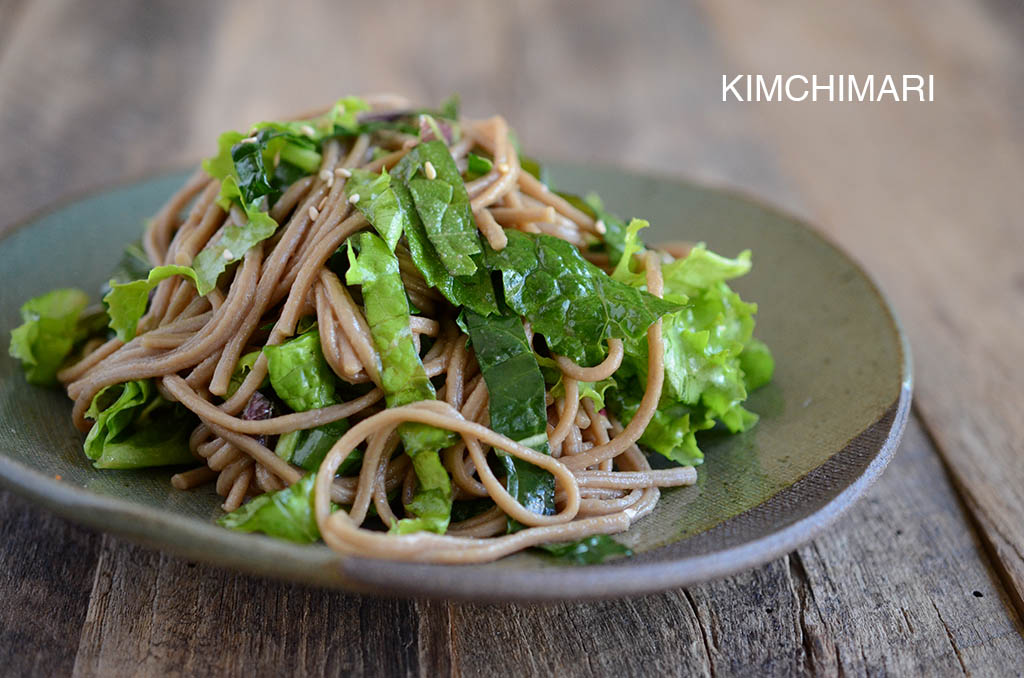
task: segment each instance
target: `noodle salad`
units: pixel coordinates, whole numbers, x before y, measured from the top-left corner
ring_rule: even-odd
[[[435,109],[418,109],[395,97],[347,97],[312,119],[267,122],[221,135],[217,150],[148,223],[140,243],[130,244],[97,305],[80,289],[58,289],[25,302],[9,347],[34,385],[62,385],[73,402],[72,421],[85,434],[84,453],[99,470],[178,466],[170,483],[182,491],[213,483],[223,500],[221,526],[306,543],[322,540],[337,552],[390,559],[447,563],[487,562],[530,547],[585,564],[630,551],[611,537],[652,511],[662,488],[694,484],[701,461],[700,432],[716,427],[735,433],[754,427],[758,417],[742,406],[750,391],[770,381],[774,364],[767,346],[753,337],[755,305],[744,301],[726,284],[752,267],[749,250],[727,259],[697,243],[647,247],[642,238],[646,220],[616,218],[594,194],[583,197],[554,190],[538,163],[521,153],[514,133],[500,115],[480,120],[460,118],[456,98]]]

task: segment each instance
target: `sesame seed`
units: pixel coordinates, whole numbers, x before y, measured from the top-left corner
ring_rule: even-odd
[[[423,168],[427,179],[432,180],[436,178],[437,174],[436,170],[433,165],[430,161],[426,161]]]
[[[321,211],[323,210],[329,196],[326,193],[321,199],[317,206],[317,211]]]
[[[319,212],[317,208],[311,205],[308,210],[308,214],[311,220],[316,221],[319,217]]]
[[[230,260],[234,258],[232,252],[229,250],[225,249],[222,254],[222,257],[226,260]]]
[[[251,136],[240,140],[239,144],[240,143],[254,143],[258,140],[255,136]]]
[[[334,172],[335,175],[342,178],[347,178],[351,177],[351,171],[346,168],[336,168]]]
[[[360,201],[361,197],[358,193],[355,193],[350,196],[348,200],[351,204],[355,205],[356,204]]]
[[[595,230],[600,234],[606,234],[607,230],[605,223],[601,220],[597,220],[595,223]]]
[[[300,131],[305,135],[311,137],[315,136],[315,131],[313,127],[307,124],[300,126]]]
[[[502,162],[497,165],[497,169],[502,173],[505,174],[510,171],[510,166],[506,163]]]

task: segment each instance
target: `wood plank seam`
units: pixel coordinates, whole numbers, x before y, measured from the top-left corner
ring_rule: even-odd
[[[1024,555],[1008,537],[1000,531],[994,521],[982,522],[980,505],[972,498],[970,489],[963,484],[959,475],[954,472],[949,461],[950,456],[943,452],[928,420],[913,404],[911,410],[918,420],[929,443],[940,453],[936,455],[945,475],[958,501],[976,540],[982,547],[995,575],[994,582],[1010,602],[1010,606],[1016,626],[1020,629],[1024,626],[1024,592],[1018,589],[1014,578],[1003,562],[997,545],[992,541],[991,532],[999,535],[1007,546],[1014,550],[1023,561]]]

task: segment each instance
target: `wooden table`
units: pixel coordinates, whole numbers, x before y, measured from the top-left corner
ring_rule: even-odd
[[[687,675],[1020,674],[1024,669],[1024,264],[1020,198],[1024,180],[1024,15],[1018,2],[780,2],[626,3],[467,2],[323,4],[256,2],[113,2],[0,0],[0,226],[11,224],[54,200],[209,154],[219,131],[325,103],[344,93],[391,90],[433,103],[458,89],[469,113],[504,112],[535,154],[690,175],[747,189],[815,221],[877,277],[897,307],[913,344],[917,379],[913,420],[896,459],[879,483],[823,537],[775,562],[721,581],[634,600],[530,607],[376,600],[242,576],[150,551],[60,520],[7,493],[0,496],[0,673],[50,675],[271,674],[280,671],[493,675],[683,674]],[[721,103],[723,73],[935,73],[934,103]]]

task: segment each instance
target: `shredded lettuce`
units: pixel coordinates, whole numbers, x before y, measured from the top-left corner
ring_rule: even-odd
[[[146,279],[123,283],[111,280],[109,284],[110,290],[104,298],[110,320],[109,325],[119,339],[126,342],[134,338],[139,320],[144,315],[149,298],[149,293],[163,280],[176,275],[187,277],[198,285],[197,273],[190,267],[175,265],[165,265],[151,269]]]
[[[311,330],[279,345],[268,345],[262,349],[268,360],[268,372],[271,385],[278,397],[295,412],[299,412],[327,407],[335,403],[335,377],[323,355],[318,330]]]
[[[364,231],[349,239],[347,284],[362,286],[366,319],[375,345],[380,354],[381,383],[389,408],[435,398],[435,392],[416,350],[411,331],[408,304],[396,257],[378,235]],[[440,460],[439,451],[454,443],[455,437],[451,432],[419,423],[407,422],[398,427],[405,451],[412,459],[418,482],[418,488],[408,509],[416,518],[401,520],[393,529],[400,533],[424,530],[444,533],[450,520],[452,497],[450,479]]]
[[[160,397],[150,380],[140,380],[109,386],[95,396],[85,416],[95,421],[83,445],[85,453],[98,469],[129,469],[182,464],[194,461],[188,442],[189,435],[195,424],[195,416],[178,404],[169,402]]]
[[[521,318],[511,313],[487,317],[465,310],[462,317],[488,390],[490,423],[491,429],[538,451],[548,455],[546,388],[540,368],[526,337]],[[500,451],[498,457],[506,472],[506,490],[529,510],[542,515],[554,513],[554,478],[548,471]],[[516,522],[509,520],[510,531],[520,527]]]
[[[20,360],[28,382],[39,385],[56,385],[56,373],[75,345],[83,336],[83,329],[80,325],[80,316],[88,304],[88,296],[78,289],[57,289],[26,302],[20,310],[23,323],[12,331],[9,350],[11,356]]]
[[[638,442],[680,464],[699,464],[703,458],[696,439],[696,432],[712,428],[719,422],[733,433],[747,430],[757,422],[757,415],[742,407],[749,391],[770,381],[774,364],[767,347],[752,336],[757,305],[744,302],[725,282],[748,272],[751,266],[749,250],[733,259],[708,251],[704,244],[697,244],[686,257],[663,265],[664,297],[685,306],[663,317],[663,342],[665,349],[665,383],[658,409]],[[626,354],[608,406],[626,424],[637,409],[647,377],[647,341],[635,339],[626,342]],[[623,256],[612,276],[638,287],[644,286],[643,276],[631,270],[632,256],[643,249],[638,233],[647,223],[634,219],[627,229],[623,242]]]
[[[233,511],[221,517],[217,522],[221,526],[243,532],[260,532],[270,536],[298,543],[312,543],[320,539],[320,535],[313,506],[314,496],[315,472],[311,472],[289,487],[257,496]]]
[[[631,339],[642,337],[657,318],[681,307],[613,279],[596,266],[585,260],[571,243],[551,236],[529,234],[508,230],[508,245],[499,253],[487,247],[485,261],[492,270],[501,270],[505,299],[512,309],[529,320],[534,330],[543,335],[552,352],[566,356],[579,364],[597,364],[605,355],[604,340],[612,337]]]
[[[393,252],[399,240],[407,229],[410,221],[410,214],[399,200],[391,186],[391,177],[384,169],[379,174],[359,169],[354,169],[350,178],[346,181],[345,188],[346,197],[351,200],[358,196],[355,204],[388,245],[389,250]]]

